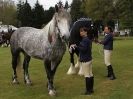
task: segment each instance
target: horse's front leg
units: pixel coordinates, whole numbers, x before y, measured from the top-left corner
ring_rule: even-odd
[[[69,75],[76,74],[76,70],[74,64],[75,66],[74,59],[74,53],[75,53],[73,49],[72,52],[68,53],[70,54],[70,64],[71,62],[70,67],[67,73]]]
[[[57,94],[56,93],[53,83],[55,73],[58,66],[60,62],[61,61],[55,61],[57,62],[51,61],[47,61],[49,60],[45,61],[45,67],[47,75],[48,81],[48,85],[47,86],[49,91],[49,95],[53,96]]]
[[[24,80],[27,85],[32,85],[32,83],[29,76],[28,70],[29,64],[31,57],[27,55],[24,55],[23,70],[24,68]]]

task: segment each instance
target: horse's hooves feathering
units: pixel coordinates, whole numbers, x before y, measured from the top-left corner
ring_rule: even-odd
[[[77,74],[76,73],[76,68],[75,67],[71,65],[67,73],[69,75]]]
[[[54,90],[50,90],[49,93],[50,96],[56,96],[56,91]]]
[[[19,81],[17,79],[13,79],[12,84],[19,84]]]

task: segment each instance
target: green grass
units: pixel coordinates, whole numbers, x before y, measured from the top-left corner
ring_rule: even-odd
[[[27,86],[24,84],[23,77],[23,71],[21,70],[18,76],[19,78],[20,84],[18,85],[12,85],[11,80],[12,73],[11,62],[11,58],[10,49],[8,48],[0,48],[0,99],[57,99],[108,99],[133,99],[133,78],[132,80],[133,74],[133,39],[129,38],[131,39],[122,39],[124,40],[116,39],[114,42],[114,49],[113,53],[112,62],[117,79],[113,81],[108,80],[105,76],[106,74],[106,68],[103,61],[102,47],[99,45],[93,44],[93,70],[95,77],[94,94],[90,96],[84,96],[80,95],[84,90],[85,89],[84,78],[77,75],[68,76],[66,73],[70,65],[69,60],[69,55],[67,51],[62,61],[58,68],[56,73],[54,82],[57,90],[57,97],[50,97],[48,94],[46,86],[47,79],[43,64],[43,62],[38,60],[33,59],[31,60],[29,70],[32,82],[33,82],[33,86]]]

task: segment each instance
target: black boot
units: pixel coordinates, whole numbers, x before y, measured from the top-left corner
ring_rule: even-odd
[[[91,81],[91,85],[90,89],[91,93],[94,93],[93,87],[94,85],[94,77],[90,77]]]
[[[91,93],[91,78],[87,77],[85,78],[86,84],[86,93],[85,91],[84,95],[91,95],[92,91]]]
[[[107,70],[108,72],[107,77],[110,77],[111,75],[110,68],[110,64],[108,67],[107,65]]]
[[[111,65],[110,65],[106,68],[108,68],[108,75],[106,76],[108,76],[110,80],[112,80],[116,79],[115,75],[113,71],[113,69]]]

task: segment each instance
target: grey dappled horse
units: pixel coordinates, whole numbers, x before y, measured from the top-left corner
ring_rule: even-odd
[[[31,85],[32,83],[29,76],[28,69],[29,64],[31,57],[32,57],[43,60],[44,62],[45,69],[47,74],[48,81],[47,85],[48,89],[50,95],[55,95],[56,93],[53,83],[55,73],[58,66],[61,61],[64,54],[66,50],[65,41],[67,41],[70,35],[69,30],[70,23],[71,21],[71,17],[69,12],[63,8],[58,8],[60,7],[56,6],[56,11],[51,21],[42,29],[38,29],[30,27],[22,27],[15,31],[12,35],[10,41],[11,46],[12,62],[12,67],[14,71],[13,78],[13,82],[14,84],[18,83],[17,76],[16,68],[19,63],[19,55],[21,51],[24,55],[23,70],[24,68],[24,80],[26,84]]]

